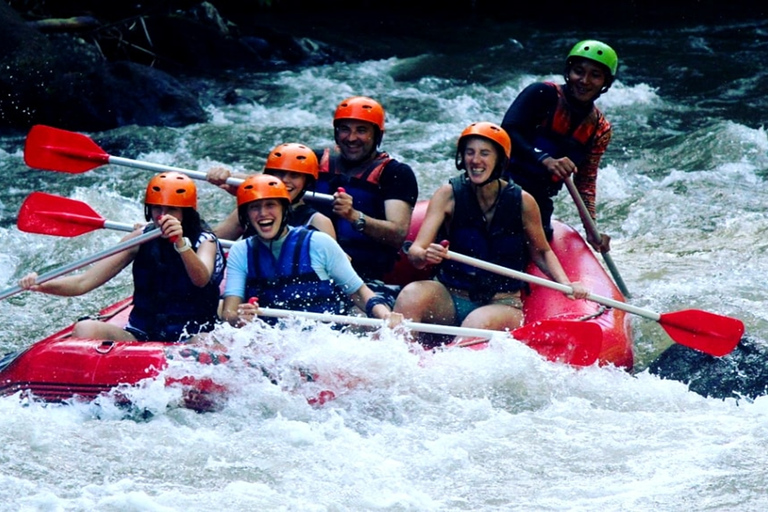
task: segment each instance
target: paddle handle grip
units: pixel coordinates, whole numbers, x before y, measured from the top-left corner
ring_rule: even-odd
[[[280,318],[297,317],[323,322],[328,322],[382,328],[386,326],[386,320],[363,317],[318,313],[266,308],[258,308],[257,315]],[[500,334],[504,335],[509,334],[504,331],[460,327],[414,322],[405,320],[400,324],[410,330],[427,333],[457,336],[480,337],[487,339]]]
[[[193,179],[207,181],[207,173],[160,164],[135,160],[116,156],[108,156],[108,163],[110,164],[136,168],[158,172],[176,172],[184,174]],[[307,191],[304,198],[311,201],[330,202],[334,201],[332,195],[316,193],[312,191]],[[239,178],[231,177],[226,180],[227,185],[238,186],[245,180]]]
[[[546,279],[474,258],[451,251],[448,251],[447,256],[450,259],[494,273],[556,290],[568,295],[573,293],[572,287]],[[615,300],[611,298],[589,293],[586,299],[611,307],[639,315],[657,322],[662,316],[655,312],[636,307],[626,303]]]
[[[113,247],[54,270],[48,272],[38,276],[36,283],[41,284],[79,269],[90,264],[131,248],[161,236],[162,232],[159,230],[153,230],[136,237],[125,241]],[[26,290],[18,285],[0,292],[0,300],[1,300]]]

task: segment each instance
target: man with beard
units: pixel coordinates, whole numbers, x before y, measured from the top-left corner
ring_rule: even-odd
[[[320,170],[316,188],[317,193],[333,194],[333,204],[316,204],[317,209],[333,220],[339,244],[350,258],[354,269],[375,292],[387,299],[387,305],[392,307],[399,288],[385,285],[383,278],[394,266],[409,230],[412,212],[418,198],[418,184],[411,167],[394,159],[379,149],[383,137],[385,112],[379,103],[368,97],[354,96],[340,102],[334,114],[334,139],[337,146],[318,152]]]

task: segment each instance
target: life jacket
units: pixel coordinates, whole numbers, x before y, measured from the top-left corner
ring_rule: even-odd
[[[315,229],[310,223],[313,217],[317,213],[316,209],[305,203],[293,206],[292,207],[288,219],[288,225],[296,227],[305,227],[308,229]]]
[[[523,272],[529,260],[526,237],[522,221],[522,189],[511,182],[501,191],[490,226],[486,224],[479,204],[466,175],[451,178],[449,182],[453,188],[454,200],[454,213],[447,228],[443,229],[440,236],[448,240],[452,251]],[[526,288],[525,282],[506,277],[445,258],[439,267],[437,277],[446,286],[468,291],[471,299],[486,302],[498,292],[513,292]]]
[[[219,286],[223,279],[225,263],[225,256],[220,242],[216,238],[217,252],[214,271],[208,283],[202,287],[196,286],[189,277],[179,254],[174,249],[172,243],[165,239],[155,239],[141,245],[134,260],[132,269],[134,286],[133,301],[133,308],[129,317],[130,326],[146,333],[149,340],[164,341],[179,341],[182,336],[211,331],[218,320],[217,311],[219,303]],[[213,236],[209,233],[202,233],[199,238],[192,243],[192,250],[197,251],[201,243]],[[155,228],[149,225],[144,231]]]
[[[345,312],[349,300],[337,285],[328,280],[321,280],[311,265],[310,244],[314,231],[303,228],[294,228],[289,231],[280,250],[279,258],[275,258],[270,248],[256,237],[247,238],[248,267],[245,292],[247,297],[257,297],[260,306],[302,311],[339,314]]]
[[[355,169],[350,173],[341,173],[339,155],[330,155],[330,150],[326,149],[319,162],[319,177],[316,184],[316,192],[333,195],[342,186],[353,198],[353,207],[367,216],[378,219],[386,219],[384,203],[379,184],[382,173],[388,163],[392,160],[387,153],[381,152],[371,161]],[[334,225],[338,243],[351,258],[351,263],[359,275],[366,281],[379,280],[393,268],[398,256],[398,250],[355,230],[351,223],[333,213],[331,204],[317,204],[317,209],[331,219]]]
[[[555,158],[568,157],[578,168],[584,164],[590,148],[599,130],[606,122],[604,116],[593,103],[591,110],[578,125],[573,125],[572,115],[574,111],[568,102],[564,88],[558,84],[546,82],[557,91],[557,104],[551,115],[542,120],[535,130],[532,146]],[[545,171],[539,163],[516,158],[513,151],[509,166],[510,176],[517,184],[537,197],[557,195],[563,184],[562,180],[553,181],[552,175]]]

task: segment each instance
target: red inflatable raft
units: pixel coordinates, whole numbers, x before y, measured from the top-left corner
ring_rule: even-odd
[[[20,391],[42,401],[61,402],[74,398],[90,400],[121,385],[134,385],[144,380],[157,378],[168,365],[169,358],[178,353],[180,344],[160,342],[132,342],[70,338],[72,326],[35,343],[21,352],[5,356],[0,362],[0,395],[9,395]],[[593,323],[599,326],[597,333],[601,336],[599,353],[586,360],[566,360],[561,362],[579,365],[589,364],[612,365],[629,370],[633,364],[632,336],[626,312],[585,300],[570,300],[561,292],[532,284],[530,294],[523,299],[526,324],[551,319]],[[593,293],[624,302],[623,296],[578,232],[565,224],[554,222],[555,233],[552,245],[570,279],[584,283]],[[166,384],[183,387],[184,406],[200,411],[211,410],[227,390],[209,379],[166,379]],[[416,279],[429,278],[423,271],[417,271],[402,257],[393,273],[389,277],[389,282],[402,285]],[[99,318],[121,326],[125,325],[131,306],[130,297],[100,312]],[[421,201],[417,206],[409,239],[413,239],[426,209],[426,201]],[[329,397],[322,394],[309,402],[323,403]],[[544,277],[532,264],[527,273]],[[471,348],[483,348],[485,343],[473,343]],[[218,363],[214,355],[210,363]],[[595,339],[583,341],[594,344]]]

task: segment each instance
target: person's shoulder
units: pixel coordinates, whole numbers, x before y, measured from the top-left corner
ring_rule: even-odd
[[[529,94],[539,92],[556,92],[558,87],[556,83],[548,81],[538,81],[530,84],[523,89],[523,93]]]
[[[337,244],[337,241],[326,232],[314,229],[310,229],[303,227],[299,229],[304,229],[310,232],[310,243],[316,243],[322,245],[332,245]]]
[[[412,177],[415,181],[415,173],[410,165],[390,157],[390,160],[386,164],[382,172],[384,176],[387,175],[401,179]]]

